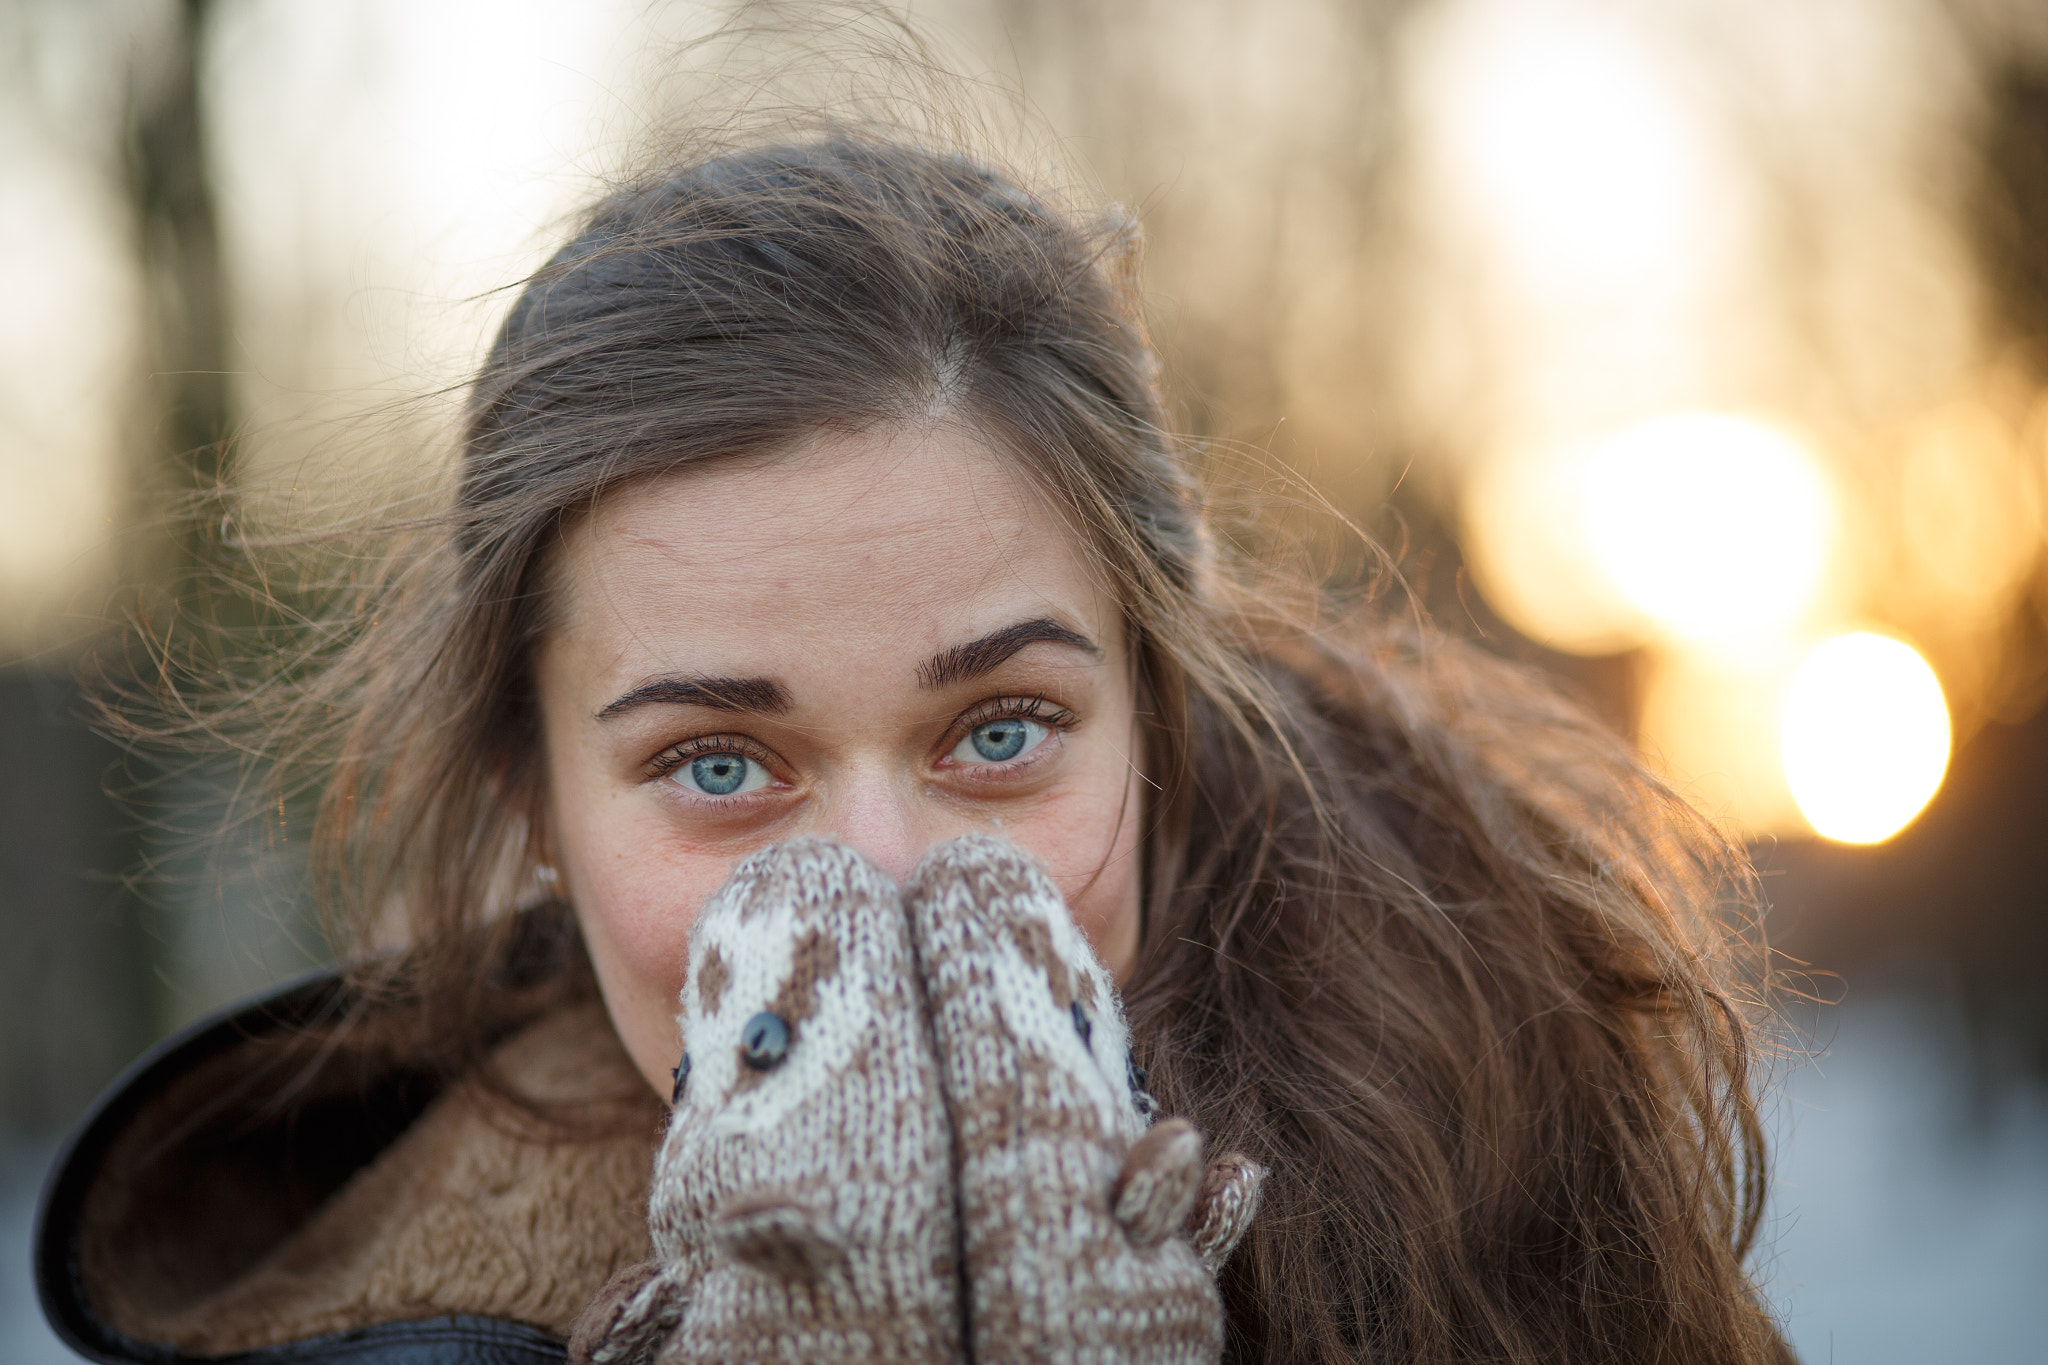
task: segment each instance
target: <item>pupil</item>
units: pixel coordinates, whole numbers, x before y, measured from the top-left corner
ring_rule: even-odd
[[[746,772],[746,760],[739,755],[722,754],[696,759],[691,766],[692,777],[700,789],[710,794],[719,795],[731,794],[741,786]]]
[[[972,734],[973,747],[985,760],[1002,761],[1016,756],[1023,748],[1026,736],[1025,726],[1017,720],[992,721],[977,727]]]

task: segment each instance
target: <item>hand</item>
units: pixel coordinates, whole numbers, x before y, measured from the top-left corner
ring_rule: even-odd
[[[902,895],[852,851],[811,840],[782,845],[750,858],[705,908],[693,936],[681,1021],[690,1045],[679,1073],[677,1111],[658,1161],[649,1213],[659,1261],[619,1277],[580,1320],[571,1359],[591,1365],[844,1359],[946,1364],[972,1356],[979,1362],[1214,1362],[1221,1357],[1222,1311],[1212,1278],[1255,1216],[1264,1168],[1232,1154],[1203,1166],[1201,1135],[1183,1119],[1154,1125],[1115,992],[1051,883],[1028,857],[1001,840],[968,837],[933,851]]]
[[[954,1124],[971,1349],[976,1362],[1109,1362],[1206,1365],[1221,1358],[1224,1315],[1211,1272],[1181,1230],[1197,1199],[1203,1175],[1201,1136],[1185,1121],[1171,1120],[1147,1131],[1151,1105],[1131,1060],[1127,1028],[1109,976],[1097,962],[1050,880],[1026,855],[1001,840],[968,836],[929,853],[905,892],[930,1009],[948,1111]]]
[[[962,1358],[951,1137],[904,910],[895,884],[850,849],[801,839],[749,857],[704,908],[694,928],[680,1020],[688,1045],[673,1120],[657,1162],[648,1211],[657,1258],[685,1304],[659,1358],[665,1362],[894,1361],[943,1365]]]

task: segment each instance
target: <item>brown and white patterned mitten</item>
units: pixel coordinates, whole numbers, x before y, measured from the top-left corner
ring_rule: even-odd
[[[929,853],[904,892],[935,1030],[946,1103],[954,1125],[972,1356],[981,1365],[1031,1361],[1035,1365],[1212,1365],[1222,1354],[1223,1312],[1211,1271],[1184,1230],[1205,1176],[1200,1135],[1183,1120],[1152,1125],[1114,988],[1046,875],[1021,851],[1001,839],[969,835]]]
[[[1240,1152],[1227,1152],[1210,1161],[1185,1228],[1195,1250],[1212,1273],[1219,1273],[1257,1216],[1269,1169]]]
[[[747,859],[705,906],[693,931],[680,1019],[686,1044],[674,1116],[656,1164],[649,1223],[666,1288],[637,1289],[617,1312],[623,1329],[674,1310],[680,1318],[659,1354],[663,1364],[852,1361],[942,1365],[964,1358],[951,1139],[904,911],[896,886],[855,852],[808,838],[777,845]]]
[[[658,1261],[629,1266],[615,1274],[582,1311],[571,1327],[566,1351],[571,1365],[648,1365],[678,1325],[685,1305],[682,1287]]]

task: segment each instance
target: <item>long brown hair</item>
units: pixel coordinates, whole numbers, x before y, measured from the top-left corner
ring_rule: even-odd
[[[612,490],[706,461],[773,451],[810,434],[945,412],[973,425],[1037,479],[1124,605],[1149,731],[1145,935],[1128,998],[1144,1061],[1165,1104],[1273,1168],[1264,1215],[1225,1275],[1234,1360],[1757,1361],[1784,1354],[1742,1265],[1761,1212],[1764,1154],[1755,1112],[1744,954],[1719,901],[1747,885],[1741,859],[1611,738],[1531,678],[1413,624],[1320,621],[1226,558],[1207,531],[1187,446],[1171,434],[1135,290],[1138,236],[1127,216],[1065,212],[983,165],[887,136],[838,131],[695,158],[618,189],[586,213],[568,245],[526,283],[471,392],[451,502],[364,591],[339,657],[295,686],[282,733],[327,763],[315,861],[328,900],[358,944],[398,937],[437,1036],[460,1043],[480,990],[475,944],[532,883],[544,837],[531,655],[550,625],[549,558],[562,527]]]

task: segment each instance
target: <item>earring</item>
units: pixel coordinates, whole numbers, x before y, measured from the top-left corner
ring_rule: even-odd
[[[560,880],[559,871],[550,863],[540,863],[535,866],[534,875],[535,881],[543,888],[552,891],[558,887]]]

